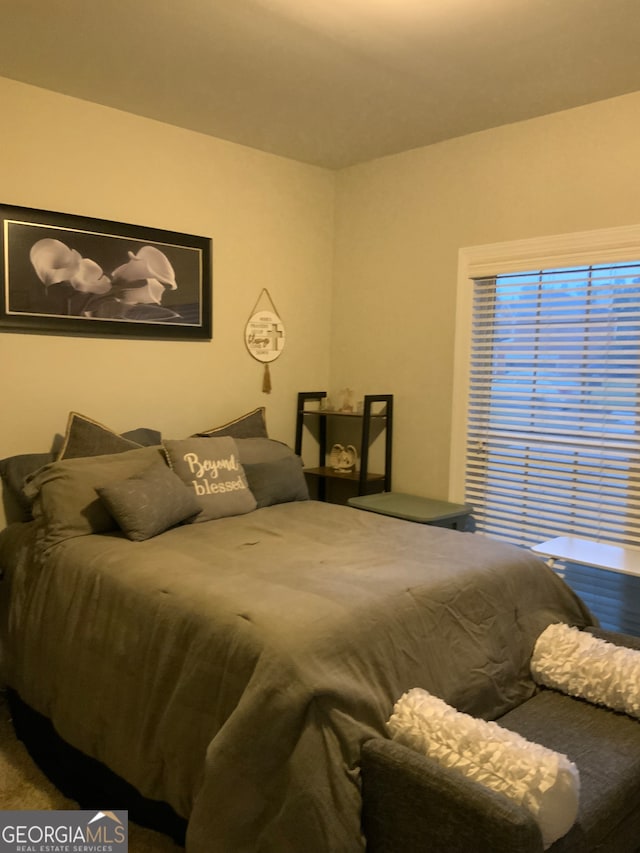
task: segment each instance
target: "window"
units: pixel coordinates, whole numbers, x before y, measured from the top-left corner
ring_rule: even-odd
[[[640,374],[640,264],[620,263],[500,275],[475,281],[468,407],[466,501],[473,505],[478,530],[525,546],[559,535],[574,535],[626,545],[640,545],[640,434],[638,429]]]
[[[640,548],[640,228],[634,227],[466,249],[460,252],[450,498],[472,503],[478,532],[526,547],[556,536],[571,535]],[[567,580],[595,611],[604,626],[640,633],[640,612],[631,612],[640,589],[639,579],[567,565]]]

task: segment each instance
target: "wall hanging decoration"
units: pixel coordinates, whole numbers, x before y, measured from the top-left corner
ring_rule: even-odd
[[[211,260],[211,239],[158,229],[14,206],[0,205],[2,267],[0,273],[0,330],[112,337],[119,336],[167,339],[212,339]]]
[[[263,288],[250,316],[245,328],[245,342],[248,350],[252,357],[264,364],[263,385],[261,390],[265,393],[271,393],[271,380],[269,364],[281,355],[285,344],[285,332],[284,325],[278,313],[267,289]],[[261,303],[267,307],[259,307]]]

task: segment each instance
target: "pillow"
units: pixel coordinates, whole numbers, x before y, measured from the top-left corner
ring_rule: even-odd
[[[0,461],[0,474],[6,493],[12,503],[12,519],[7,512],[7,521],[28,521],[32,519],[31,499],[26,496],[23,489],[26,478],[36,472],[45,465],[54,461],[56,456],[52,453],[30,453],[12,456]]]
[[[419,688],[414,688],[403,695],[394,707],[394,711],[387,724],[392,738],[429,757],[437,763],[508,797],[529,811],[540,827],[545,848],[567,833],[577,818],[579,802],[579,773],[577,767],[566,756],[535,743],[492,722],[488,722],[459,712],[438,698]]]
[[[118,436],[107,428],[77,413],[70,413],[63,449],[57,453],[40,453],[20,454],[0,461],[0,474],[4,487],[5,507],[8,522],[17,521],[26,522],[32,520],[32,500],[27,497],[23,489],[26,478],[45,465],[61,458],[74,458],[80,456],[90,456],[130,449],[141,446],[152,446],[161,444],[161,435],[159,431],[147,428],[139,428],[125,432]]]
[[[294,455],[292,449],[284,443],[276,440],[260,437],[252,437],[248,438],[239,438],[235,439],[238,450],[240,461],[242,465],[276,461]]]
[[[278,460],[267,462],[243,464],[249,488],[256,499],[258,508],[275,504],[293,501],[309,500],[309,493],[300,458],[293,453]]]
[[[139,473],[120,481],[98,488],[97,493],[106,505],[110,513],[128,538],[135,541],[141,541],[152,537],[199,513],[201,508],[192,490],[162,461],[158,462]]]
[[[160,447],[144,447],[109,455],[77,458],[52,462],[28,478],[24,491],[33,501],[33,515],[42,525],[42,546],[46,548],[73,537],[109,531],[116,528],[116,523],[97,493],[97,489],[141,472],[163,457]]]
[[[207,437],[230,436],[236,438],[260,437],[264,438],[268,437],[266,425],[265,412],[265,407],[260,407],[229,422],[221,426],[215,427],[195,434],[200,437]]]
[[[143,428],[138,429],[119,435],[107,427],[87,417],[76,412],[70,412],[62,448],[58,455],[58,460],[119,453],[141,446],[160,445],[161,437],[159,432]]]
[[[170,465],[181,480],[192,488],[201,508],[200,514],[191,519],[198,522],[250,512],[256,508],[256,500],[248,487],[243,467],[239,460],[237,445],[232,437],[207,438],[203,437],[192,437],[184,440],[166,440],[163,444]]]
[[[162,439],[161,432],[157,430],[149,428],[138,428],[121,433],[121,437],[136,443],[141,446],[157,446],[161,444]]]
[[[568,625],[560,623],[548,626],[537,639],[530,664],[532,676],[537,683],[629,715],[640,719],[640,650],[618,646]]]

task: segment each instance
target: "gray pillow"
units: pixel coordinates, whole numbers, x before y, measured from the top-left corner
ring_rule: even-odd
[[[64,438],[66,448],[59,452],[18,454],[0,461],[0,477],[4,488],[3,495],[7,522],[19,521],[24,522],[32,520],[32,500],[25,495],[24,488],[25,480],[45,465],[62,458],[73,458],[119,452],[142,446],[156,446],[161,444],[161,432],[148,428],[139,428],[125,432],[118,436],[111,430],[77,413],[70,413],[67,426],[67,433]]]
[[[200,514],[194,517],[192,521],[203,521],[250,512],[256,508],[256,501],[248,486],[243,467],[239,460],[236,442],[232,437],[192,437],[180,440],[164,440],[163,445],[171,467],[184,483],[191,487],[201,508]]]
[[[240,461],[242,465],[276,461],[294,455],[293,451],[289,446],[282,442],[271,439],[259,437],[254,437],[250,438],[240,438],[236,439],[236,443],[238,450]]]
[[[206,430],[197,433],[197,436],[208,437],[230,436],[236,438],[242,438],[257,437],[266,438],[268,437],[266,425],[265,412],[265,407],[259,407],[223,425]]]
[[[70,412],[62,448],[58,455],[58,460],[118,453],[138,447],[160,445],[161,437],[159,431],[139,428],[120,435],[102,424],[76,412]]]
[[[157,430],[149,428],[144,428],[140,427],[132,430],[126,431],[119,435],[124,438],[134,442],[141,446],[156,446],[161,444],[162,439],[161,432]]]
[[[46,548],[73,537],[110,531],[116,528],[116,523],[97,494],[97,489],[142,472],[155,462],[164,458],[160,447],[142,447],[120,453],[56,461],[47,465],[28,479],[25,485],[25,494],[33,500],[33,515],[43,526],[42,544]]]
[[[51,453],[30,453],[15,455],[0,461],[0,476],[2,480],[5,492],[5,508],[8,522],[15,521],[25,522],[32,520],[32,501],[25,495],[23,488],[26,478],[34,473],[47,464],[55,461],[55,455]]]
[[[249,486],[256,499],[258,508],[275,504],[309,499],[309,493],[300,458],[293,454],[274,461],[254,463],[248,463],[243,465]]]
[[[134,541],[146,540],[174,526],[199,513],[201,508],[192,489],[186,486],[182,481],[162,460],[145,470],[126,479],[98,488],[97,493],[106,505],[110,513],[128,538]]]

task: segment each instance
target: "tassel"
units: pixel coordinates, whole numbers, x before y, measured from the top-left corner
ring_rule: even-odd
[[[265,362],[265,367],[264,371],[262,391],[268,395],[271,391],[271,379],[270,375],[269,364]]]

